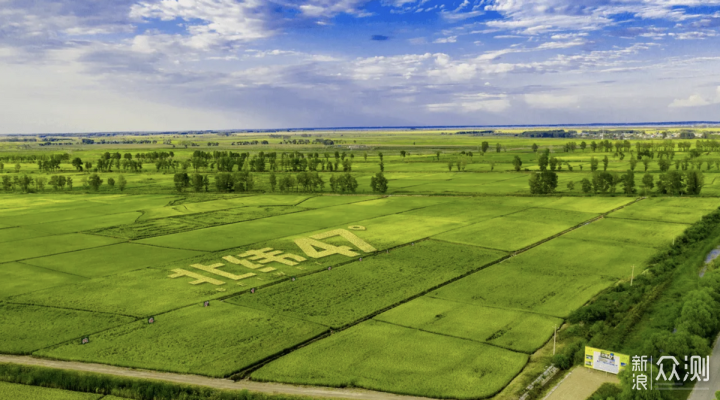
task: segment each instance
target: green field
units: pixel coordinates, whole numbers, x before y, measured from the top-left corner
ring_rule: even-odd
[[[123,366],[223,377],[292,346],[324,332],[327,328],[308,322],[286,318],[270,313],[232,305],[217,301],[204,308],[201,303],[175,311],[156,316],[153,325],[144,320],[132,323],[91,336],[90,343],[84,345],[76,342],[42,350],[35,354],[53,358],[104,363]]]
[[[255,308],[279,311],[296,315],[301,318],[331,327],[341,327],[464,274],[502,257],[504,253],[458,245],[451,245],[431,240],[422,242],[414,246],[406,246],[393,251],[296,280],[259,290],[254,294],[247,293],[228,300],[233,303]]]
[[[426,397],[513,400],[551,362],[548,347],[556,328],[565,325],[569,316],[601,293],[644,273],[654,255],[667,250],[691,225],[720,206],[720,187],[715,150],[689,151],[677,149],[674,160],[704,161],[701,195],[672,196],[643,188],[644,166],[640,161],[635,168],[635,193],[625,194],[619,180],[641,148],[653,152],[647,171],[657,185],[661,173],[657,157],[666,142],[632,136],[630,150],[565,151],[565,144],[602,140],[592,135],[569,139],[516,137],[520,130],[505,130],[494,136],[459,135],[432,129],[407,131],[312,131],[312,138],[335,139],[335,145],[277,143],[282,139],[270,138],[270,145],[232,145],[239,140],[268,140],[268,133],[125,136],[159,141],[155,144],[83,145],[77,137],[70,145],[44,147],[0,141],[1,177],[34,179],[25,190],[16,184],[0,191],[0,352],[225,378],[242,371],[252,379],[295,384],[363,388]],[[529,180],[545,150],[562,162],[553,194],[531,194]],[[581,181],[594,179],[589,160],[606,157],[615,192],[583,192]],[[348,192],[330,188],[345,172],[308,168],[313,158],[333,163],[346,158],[358,188]],[[255,163],[233,164],[231,175],[250,174],[254,187],[220,186],[220,164],[247,158]],[[95,170],[106,152],[144,163],[138,172],[121,165]],[[207,177],[208,187],[175,187],[184,174]],[[56,171],[42,171],[36,161],[68,152]],[[372,192],[370,181],[380,169],[381,153],[387,192]],[[73,178],[73,189],[36,185],[55,176]],[[300,183],[306,170],[324,181],[313,189]],[[7,385],[0,389],[20,399],[27,387]],[[681,174],[683,183],[696,166],[676,167],[673,161],[670,170]],[[94,165],[80,172],[69,163],[75,156]],[[122,174],[128,185],[123,191],[106,183]],[[94,173],[105,182],[95,190],[87,181]],[[308,138],[297,132],[281,132],[295,139]],[[193,167],[198,157],[208,161],[208,166]],[[512,164],[516,156],[523,162],[518,172]]]
[[[461,398],[482,398],[496,393],[520,372],[527,359],[526,355],[468,340],[438,335],[376,321],[370,321],[334,335],[312,346],[303,348],[264,367],[251,375],[255,379],[301,384],[318,384],[326,386],[356,387],[422,396]]]

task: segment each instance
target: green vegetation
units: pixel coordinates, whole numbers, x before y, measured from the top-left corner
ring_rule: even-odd
[[[6,400],[17,399],[50,400],[97,400],[104,396],[97,394],[81,393],[57,389],[53,389],[9,383],[4,382],[0,382],[0,399]]]
[[[585,343],[629,353],[669,348],[667,331],[691,344],[711,337],[720,323],[703,317],[720,313],[715,268],[698,281],[697,268],[702,256],[717,245],[718,231],[701,228],[720,204],[719,147],[716,140],[651,140],[645,128],[628,132],[597,130],[584,133],[538,129],[481,131],[427,130],[380,132],[247,132],[228,134],[197,134],[70,138],[61,142],[0,142],[0,161],[7,165],[0,173],[0,302],[0,330],[5,334],[0,351],[222,377],[241,371],[255,379],[336,386],[355,386],[423,396],[474,398],[498,394],[497,400],[515,398],[551,362],[569,368]],[[200,398],[183,389],[145,382],[128,391],[134,398]],[[122,397],[125,380],[68,377],[69,381]],[[556,325],[562,325],[557,356],[552,360],[547,345]],[[257,398],[248,394],[217,394],[217,398]],[[34,371],[19,369],[12,373],[33,375]],[[78,342],[90,334],[89,345]]]
[[[26,305],[4,304],[0,306],[2,318],[1,326],[3,339],[0,343],[0,352],[15,354],[29,354],[37,350],[77,338],[92,333],[132,322],[136,319],[116,315],[47,307],[39,307]]]
[[[369,321],[334,335],[273,362],[252,374],[252,379],[269,380],[300,384],[317,384],[326,386],[357,387],[411,395],[468,399],[487,397],[497,392],[519,373],[527,359],[526,355],[472,341],[433,334],[376,321]]]
[[[430,240],[393,250],[388,254],[381,254],[328,271],[301,278],[294,282],[288,282],[259,290],[254,294],[246,293],[227,301],[245,306],[291,313],[307,320],[334,327],[340,327],[414,296],[502,257],[504,253]]]
[[[285,318],[261,311],[235,306],[218,301],[211,303],[210,307],[203,307],[201,302],[189,307],[156,316],[153,325],[144,320],[132,323],[91,336],[90,343],[82,345],[78,341],[43,350],[35,353],[42,356],[72,360],[104,363],[116,365],[222,377],[244,368],[272,355],[324,332],[327,328],[308,322]]]

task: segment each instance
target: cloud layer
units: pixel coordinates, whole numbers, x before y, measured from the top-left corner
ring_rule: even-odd
[[[607,122],[715,119],[720,107],[720,58],[713,53],[720,39],[720,0],[384,0],[378,3],[364,0],[119,0],[111,2],[88,0],[0,0],[0,73],[1,132],[99,131],[331,126],[501,124]]]

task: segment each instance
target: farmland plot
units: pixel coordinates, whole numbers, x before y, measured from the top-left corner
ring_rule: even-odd
[[[277,381],[288,383],[343,387],[347,386],[420,396],[467,399],[487,397],[501,390],[523,367],[528,359],[527,355],[468,340],[438,335],[404,327],[371,320],[300,349],[265,366],[251,375],[252,379]]]
[[[15,262],[0,264],[0,272],[4,276],[0,283],[0,299],[20,294],[57,286],[62,286],[85,280],[86,279],[74,274],[68,274],[42,268],[35,267],[27,264]]]
[[[3,339],[0,343],[0,352],[16,354],[29,354],[33,351],[74,339],[79,339],[84,335],[132,322],[134,318],[115,315],[46,307],[39,307],[26,305],[4,304],[0,306],[0,333]]]
[[[74,342],[39,351],[35,354],[49,357],[76,361],[97,362],[121,366],[206,375],[216,377],[226,376],[296,344],[307,340],[324,332],[327,328],[313,323],[277,316],[272,313],[245,308],[213,300],[209,307],[203,307],[201,303],[157,316],[153,324],[143,320],[91,336],[89,344],[83,345]]]
[[[119,240],[111,238],[79,234],[65,234],[63,235],[53,236],[51,240],[44,238],[34,238],[17,241],[12,242],[12,245],[5,245],[3,250],[0,254],[0,263],[4,262],[21,260],[61,253],[108,245],[119,242]]]
[[[562,319],[536,314],[503,309],[484,307],[423,296],[379,315],[374,319],[404,326],[419,329],[430,332],[488,343],[520,352],[531,353],[539,348],[551,337],[554,327],[562,325]]]
[[[254,294],[244,294],[227,300],[234,303],[256,308],[286,312],[320,324],[336,327],[340,327],[475,269],[504,256],[501,252],[433,241],[426,241],[413,246],[406,246],[386,254],[381,254],[328,271],[301,278],[294,282],[287,282],[259,290]]]

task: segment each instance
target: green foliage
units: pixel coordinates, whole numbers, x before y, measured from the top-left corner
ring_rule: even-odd
[[[388,180],[381,171],[371,178],[371,182],[370,185],[373,191],[373,192],[386,193],[388,189]]]
[[[149,380],[91,373],[12,364],[0,364],[0,380],[25,385],[34,385],[42,387],[68,390],[103,395],[110,395],[139,400],[294,400],[308,399],[303,397],[276,395],[268,395],[254,392],[221,390],[198,386],[193,386],[155,380]],[[83,397],[68,398],[64,399],[51,397],[50,400],[75,400],[86,399]],[[94,399],[99,397],[95,395],[89,399]],[[45,400],[41,396],[38,400]]]
[[[557,187],[558,183],[558,175],[554,172],[544,170],[539,173],[535,172],[531,173],[529,182],[530,188],[530,192],[533,194],[552,194]]]
[[[103,181],[98,174],[91,174],[87,179],[88,184],[93,190],[98,191]]]
[[[0,395],[4,399],[21,399],[44,400],[99,400],[103,395],[95,394],[74,392],[65,390],[45,388],[34,386],[23,385],[10,383],[0,382]]]
[[[522,166],[522,161],[519,156],[514,156],[512,163],[514,167],[516,172],[519,172]]]

